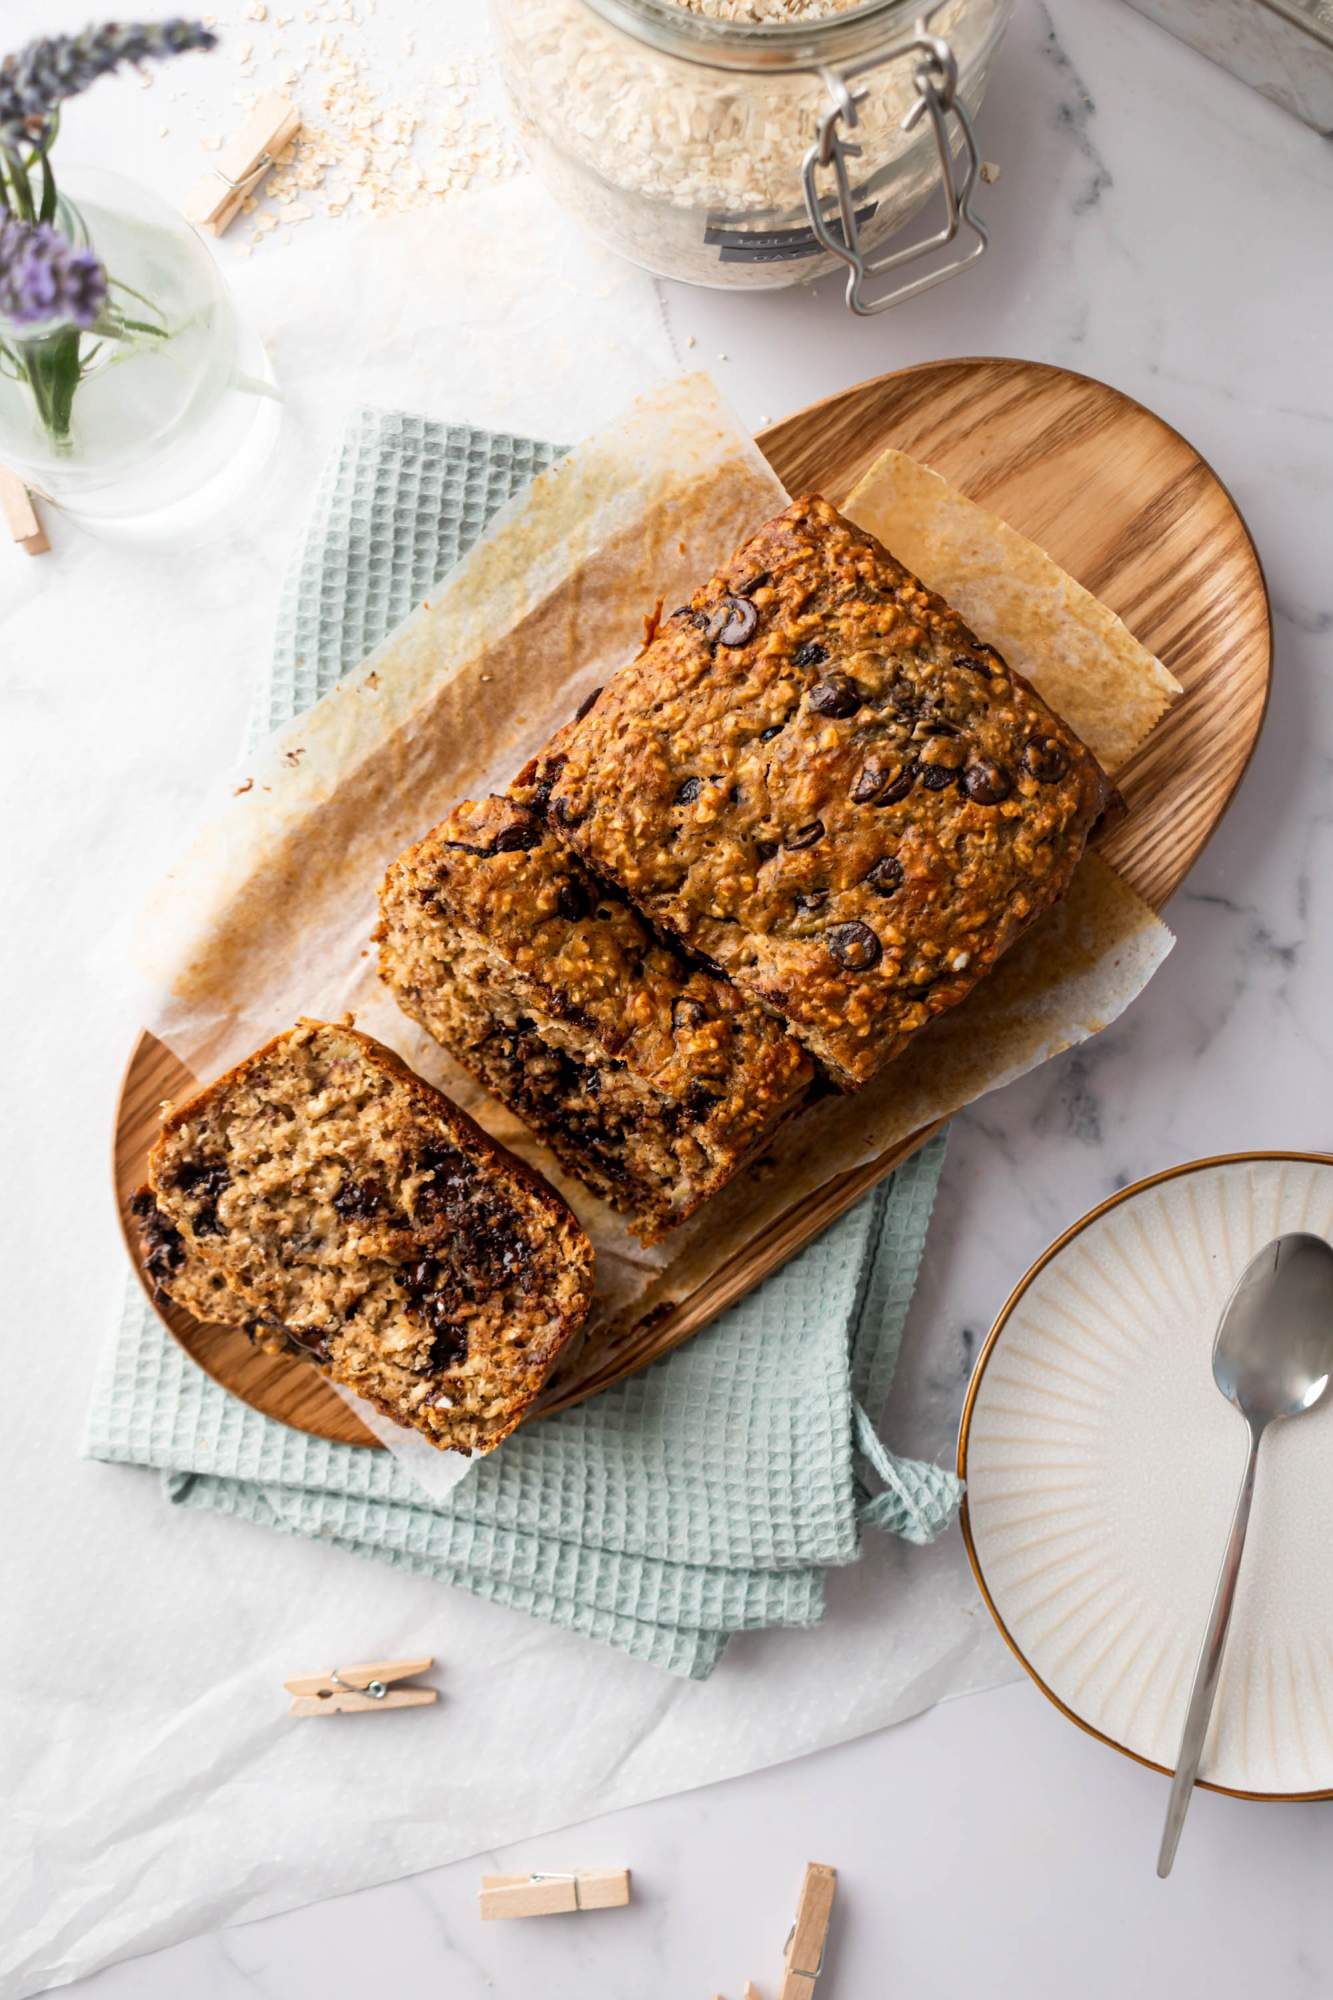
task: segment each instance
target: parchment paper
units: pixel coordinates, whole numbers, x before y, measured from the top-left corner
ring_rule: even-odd
[[[891,448],[880,455],[849,497],[846,512],[887,546],[930,587],[944,594],[979,636],[991,639],[1098,757],[1106,772],[1117,772],[1182,690],[1172,675],[1128,630],[1121,620],[1028,538],[948,484],[940,475],[901,452]]]
[[[1171,936],[1125,884],[1089,857],[1066,904],[1045,917],[966,1003],[939,1021],[876,1083],[850,1100],[833,1100],[792,1122],[766,1158],[667,1242],[644,1251],[613,1212],[560,1170],[524,1127],[398,1011],[376,981],[372,944],[377,888],[386,864],[461,798],[500,788],[590,692],[637,650],[653,607],[685,598],[719,558],[786,502],[781,484],[702,374],[648,392],[614,426],[577,448],[501,512],[482,541],[367,662],[263,749],[231,784],[149,910],[140,935],[139,960],[150,990],[148,1024],[200,1078],[211,1077],[303,1014],[333,1019],[347,1012],[471,1110],[502,1141],[535,1161],[562,1189],[589,1231],[598,1254],[598,1292],[586,1342],[611,1344],[652,1305],[683,1296],[801,1196],[1106,1025],[1137,995],[1170,946]],[[1138,678],[1099,638],[1098,605],[1075,617],[1088,674],[1102,665],[1120,693],[1109,716],[1117,753],[1126,736],[1139,680],[1152,682],[1150,655]],[[423,1486],[440,1495],[467,1467],[356,1405]],[[1102,748],[1104,703],[1086,705],[1091,748]],[[1005,649],[1004,617],[983,633]]]

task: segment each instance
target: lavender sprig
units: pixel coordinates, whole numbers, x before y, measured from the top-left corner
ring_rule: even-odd
[[[176,17],[159,23],[108,24],[89,28],[78,36],[58,35],[35,39],[0,62],[0,142],[11,147],[25,139],[42,148],[59,105],[122,65],[216,46],[217,36],[201,22]]]
[[[96,322],[107,300],[108,284],[103,266],[91,250],[74,248],[58,230],[46,223],[31,224],[6,215],[0,218],[0,319],[16,327],[44,326],[59,322],[87,329]]]

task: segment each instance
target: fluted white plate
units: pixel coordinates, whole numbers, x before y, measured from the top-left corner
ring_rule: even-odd
[[[1173,1769],[1194,1668],[1247,1451],[1245,1423],[1213,1385],[1210,1352],[1221,1308],[1250,1257],[1273,1236],[1300,1228],[1333,1240],[1333,1158],[1262,1154],[1195,1163],[1130,1188],[1077,1223],[1026,1275],[992,1329],[973,1379],[960,1433],[959,1467],[968,1485],[963,1524],[976,1577],[1005,1638],[1039,1686],[1075,1721],[1135,1758]],[[1219,1692],[1201,1768],[1202,1781],[1241,1794],[1286,1797],[1333,1793],[1333,1397],[1312,1413],[1272,1427],[1262,1446],[1255,1504]]]

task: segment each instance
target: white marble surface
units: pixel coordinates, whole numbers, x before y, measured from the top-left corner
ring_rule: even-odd
[[[756,425],[870,373],[951,352],[1024,353],[1100,374],[1154,406],[1209,457],[1244,509],[1269,572],[1277,643],[1273,705],[1255,760],[1228,817],[1168,914],[1181,943],[1143,1000],[1111,1034],[958,1120],[904,1366],[956,1404],[979,1338],[1014,1279],[1056,1231],[1118,1184],[1180,1159],[1235,1148],[1328,1145],[1333,851],[1328,319],[1333,309],[1333,155],[1312,134],[1113,0],[1064,0],[1056,30],[1035,0],[1021,0],[982,119],[983,149],[1004,171],[986,198],[996,249],[973,274],[881,322],[852,322],[834,292],[743,299],[660,287],[667,329],[681,359],[708,364]],[[95,1975],[86,1991],[146,1999],[397,1993],[599,1995],[771,1992],[801,1863],[812,1856],[837,1863],[845,1884],[828,1992],[1119,1997],[1126,1989],[1296,1996],[1333,1988],[1326,1905],[1331,1808],[1246,1806],[1201,1795],[1170,1885],[1150,1870],[1165,1784],[1076,1733],[1026,1685],[967,1700],[833,1751],[505,1851],[505,1866],[629,1861],[641,1892],[630,1913],[481,1928],[471,1906],[480,1860],[191,1942]],[[251,668],[270,636],[285,523],[266,517],[225,554],[189,558],[190,616],[144,557],[129,558],[104,602],[80,588],[99,569],[80,537],[57,525],[57,554],[37,564],[0,550],[5,847],[3,1000],[12,1056],[4,1206],[13,1241],[9,1325],[49,1347],[60,1388],[23,1422],[34,1449],[68,1455],[120,1256],[99,1143],[125,1038],[104,965],[85,948],[168,860],[194,809],[200,774],[220,768],[237,742]],[[9,1501],[11,1532],[49,1555],[49,1579],[5,1642],[0,1697],[26,1716],[22,1631],[69,1605],[96,1496],[81,1471],[63,1511],[34,1515],[27,1485]],[[404,290],[402,340],[389,355],[360,352],[353,297],[322,300],[317,336],[349,393],[416,381],[424,364]],[[106,97],[71,118],[71,146],[165,181],[156,133],[162,100],[144,92],[127,153],[126,114]],[[152,1589],[128,1565],[119,1604],[88,1635],[88,1699]],[[383,0],[365,35],[448,37],[467,8]],[[495,382],[492,407],[443,411],[538,429],[540,394]],[[237,274],[258,318],[283,269],[263,253]],[[237,1562],[226,1524],[189,1523],[199,1561]],[[146,1481],[118,1518],[124,1535],[162,1536]],[[9,24],[82,20],[85,8],[18,0]],[[179,131],[162,144],[178,186],[199,157]],[[606,300],[605,356],[617,351],[615,296]],[[357,1795],[347,1795],[346,1838],[356,1839]],[[479,297],[505,277],[473,269]]]

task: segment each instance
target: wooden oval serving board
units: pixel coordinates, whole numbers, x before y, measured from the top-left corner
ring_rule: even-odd
[[[1142,406],[1105,384],[1044,364],[1006,359],[959,359],[921,365],[871,380],[802,411],[763,432],[757,442],[790,492],[817,491],[841,503],[883,448],[896,445],[1025,533],[1114,610],[1179,679],[1185,692],[1118,780],[1130,813],[1100,851],[1147,901],[1159,909],[1184,877],[1227,806],[1256,742],[1270,686],[1271,630],[1263,573],[1246,527],[1224,486],[1184,438]],[[612,1356],[591,1348],[542,1407],[565,1408],[671,1351],[800,1249],[929,1135],[925,1132],[801,1201],[690,1294],[617,1339]],[[377,1442],[311,1365],[256,1352],[238,1330],[203,1326],[174,1305],[158,1309],[173,1334],[208,1375],[263,1413],[318,1436],[365,1446]],[[122,1218],[157,1130],[161,1100],[188,1095],[197,1082],[158,1040],[145,1033],[131,1057],[118,1108],[114,1173]]]

